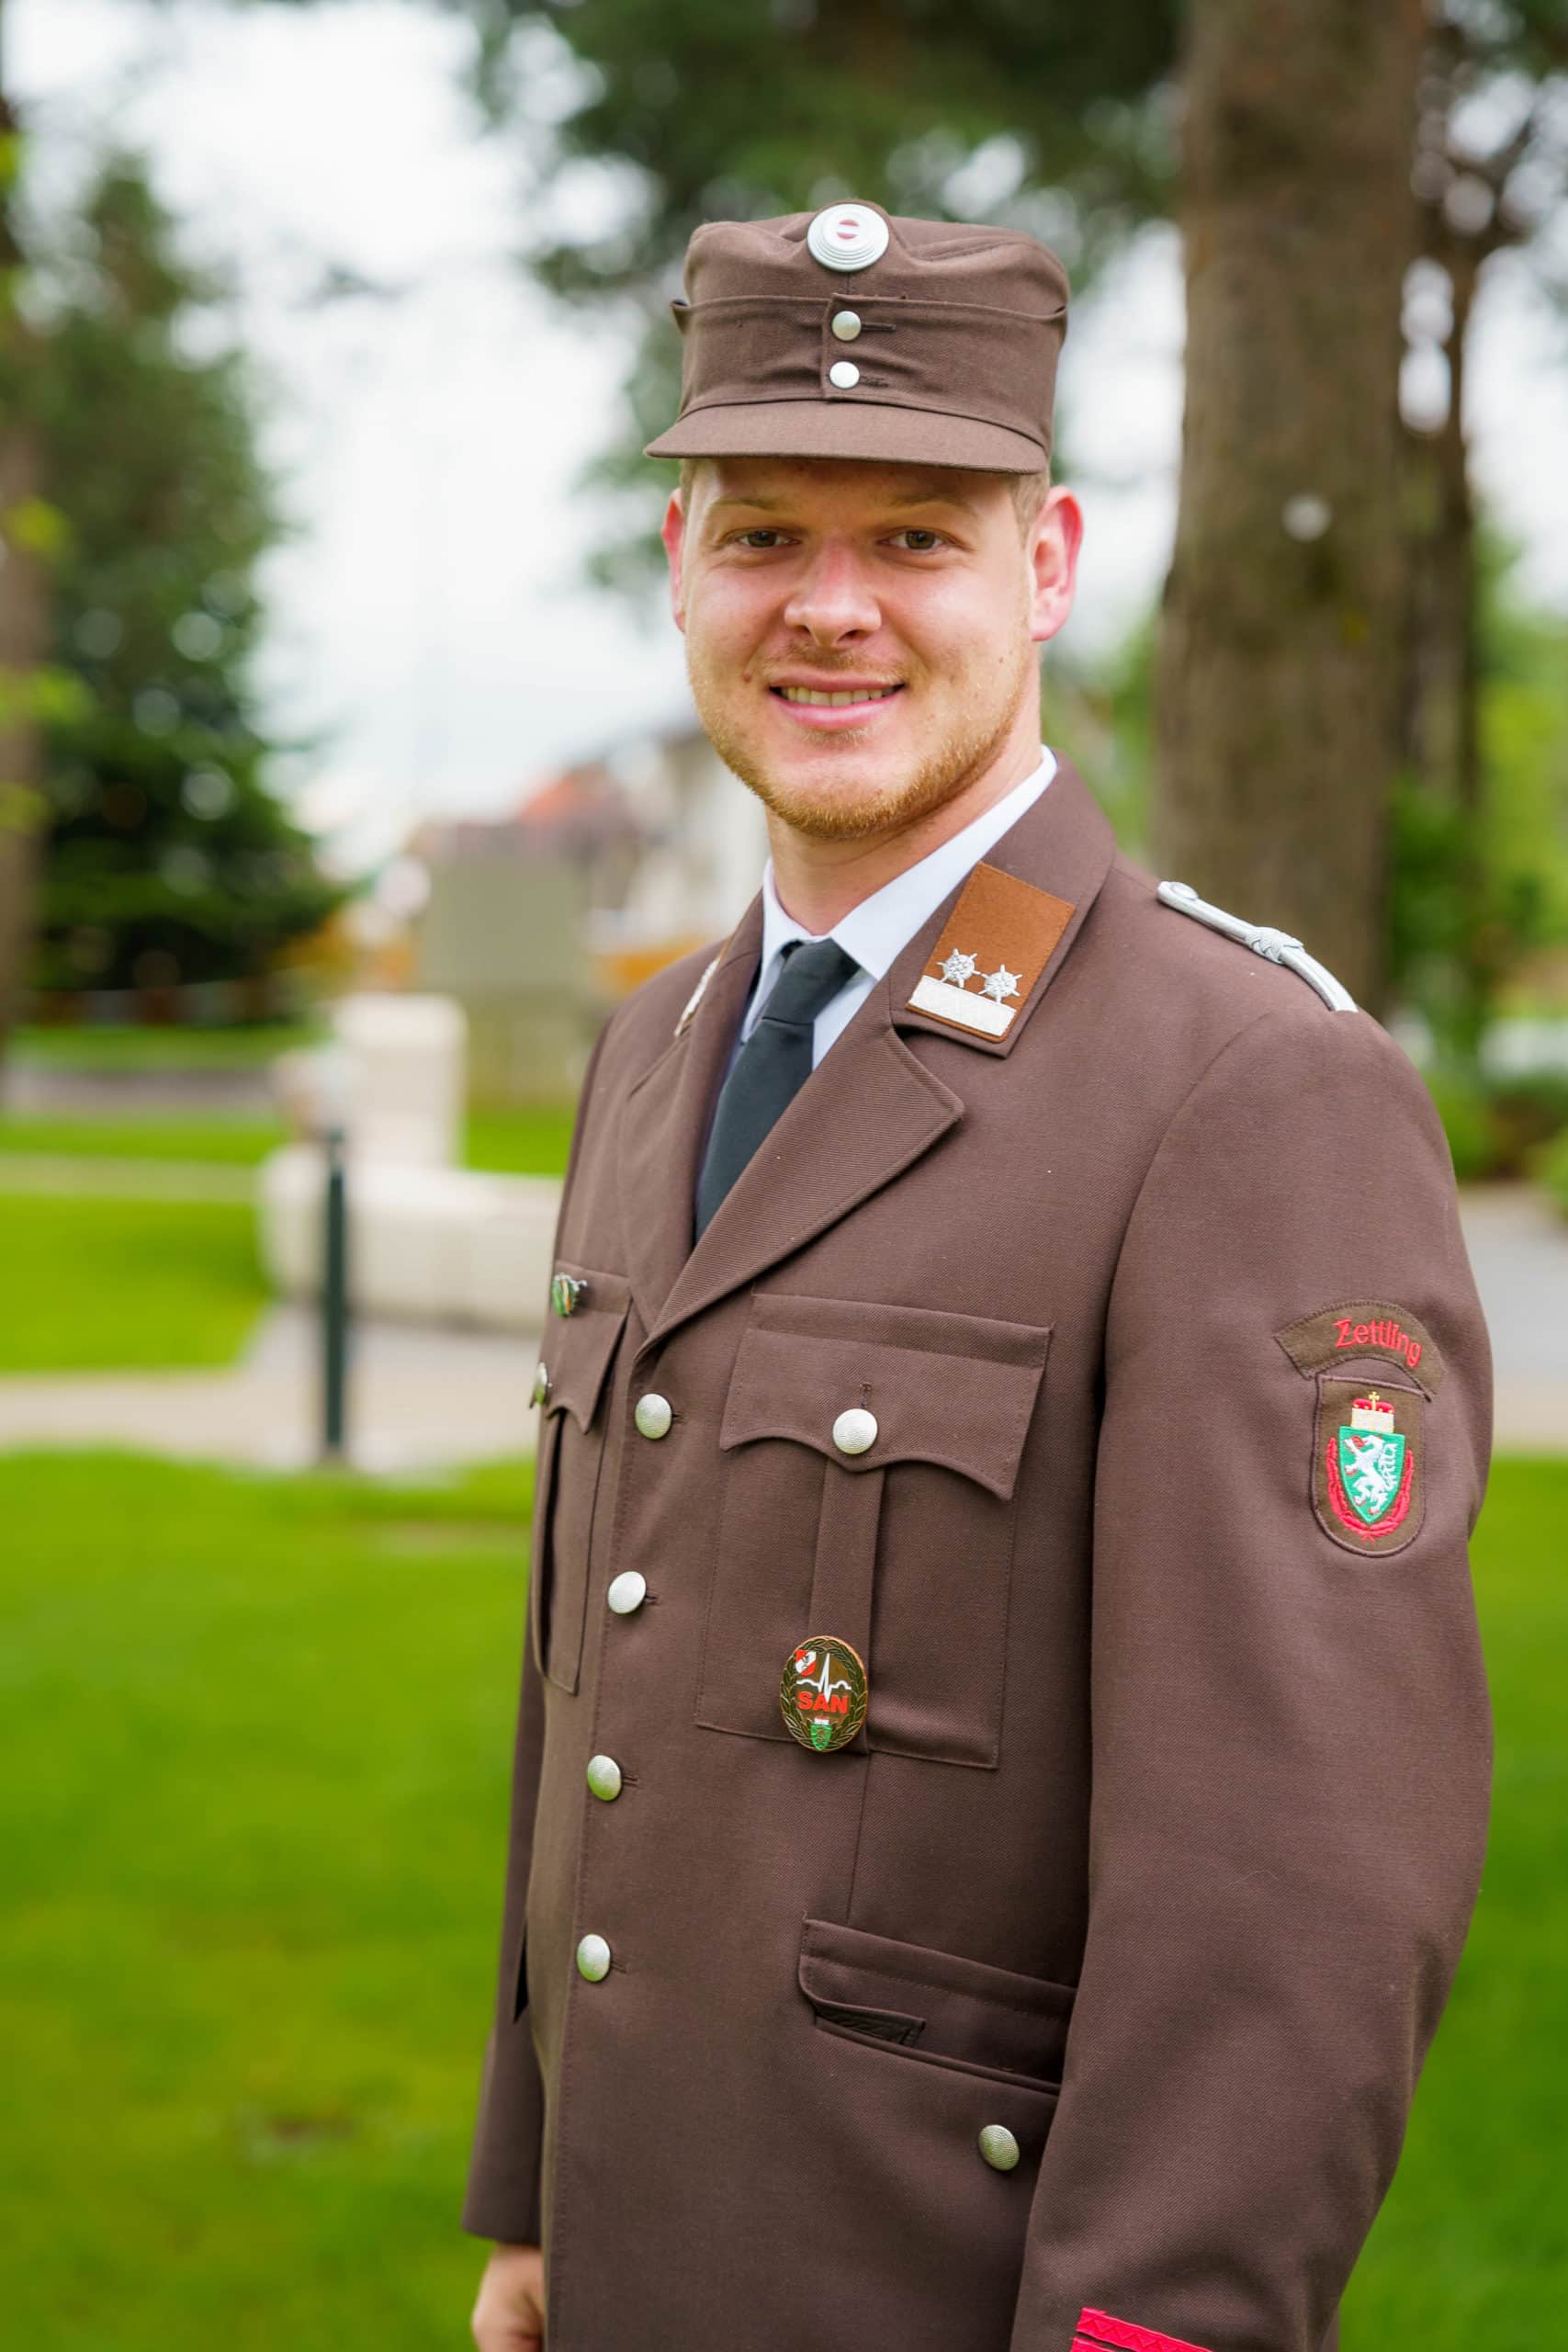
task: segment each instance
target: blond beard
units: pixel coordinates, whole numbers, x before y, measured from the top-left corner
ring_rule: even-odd
[[[688,658],[688,672],[694,701],[705,733],[724,763],[768,808],[797,833],[813,840],[849,842],[903,831],[953,800],[998,755],[1012,729],[1027,679],[1035,671],[1032,643],[1023,640],[1009,692],[986,717],[957,725],[941,742],[931,747],[909,778],[896,791],[868,803],[781,782],[768,772],[740,730],[729,723],[719,698],[706,694],[705,678]]]

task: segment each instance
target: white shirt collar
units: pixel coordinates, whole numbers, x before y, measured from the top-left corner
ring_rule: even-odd
[[[784,945],[830,935],[873,979],[881,978],[914,934],[988,851],[1021,817],[1050,784],[1057,765],[1052,750],[1043,746],[1040,763],[1029,775],[963,830],[854,907],[826,934],[812,934],[785,912],[777,898],[772,858],[767,861],[761,885],[763,928],[761,965],[752,1004],[763,1003],[777,976],[778,959]]]

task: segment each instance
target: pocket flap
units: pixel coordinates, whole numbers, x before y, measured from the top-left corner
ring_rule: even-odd
[[[922,2051],[1059,2083],[1074,1996],[1074,1988],[922,1946],[908,1944],[844,1925],[806,1917],[803,1924],[798,1969],[799,1988],[819,2016],[876,2034],[878,2019],[900,2018],[920,2029],[893,2036],[883,2023],[881,2037],[916,2044]]]
[[[956,1471],[1005,1500],[1010,1497],[1046,1357],[1051,1329],[933,1310],[759,1292],[730,1382],[719,1442],[727,1451],[761,1438],[786,1438],[812,1447],[851,1472],[878,1469],[898,1460],[919,1460]],[[863,1452],[845,1454],[833,1443],[838,1415],[852,1408],[865,1408],[875,1419],[876,1433]]]
[[[539,1358],[550,1379],[543,1412],[569,1411],[585,1431],[594,1418],[604,1382],[628,1309],[631,1291],[626,1277],[582,1267],[562,1261],[556,1270],[588,1284],[581,1303],[567,1317],[548,1314]]]

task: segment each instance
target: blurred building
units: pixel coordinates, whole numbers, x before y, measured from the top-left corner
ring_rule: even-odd
[[[468,1018],[470,1082],[476,1098],[513,1102],[558,1099],[577,1087],[593,1037],[614,1002],[673,958],[726,934],[757,888],[767,850],[761,806],[724,766],[701,731],[690,724],[629,740],[545,779],[503,820],[426,824],[409,846],[428,875],[428,895],[416,929],[412,985],[457,998]]]

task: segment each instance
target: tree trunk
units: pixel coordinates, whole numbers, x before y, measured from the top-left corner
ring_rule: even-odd
[[[1188,300],[1186,413],[1177,542],[1159,632],[1152,836],[1162,870],[1238,913],[1292,931],[1373,1011],[1383,997],[1391,789],[1398,763],[1403,570],[1397,397],[1402,285],[1413,242],[1410,174],[1423,23],[1422,0],[1190,0],[1182,209]]]

